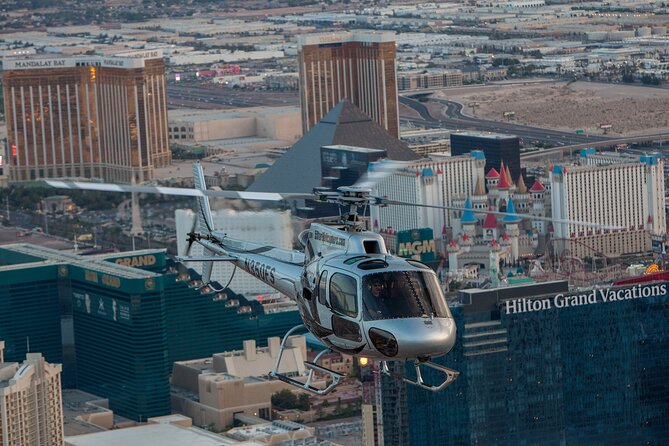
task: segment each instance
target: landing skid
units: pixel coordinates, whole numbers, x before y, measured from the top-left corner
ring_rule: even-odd
[[[459,372],[434,363],[431,361],[421,361],[415,360],[414,364],[416,375],[415,379],[408,377],[405,375],[392,372],[389,369],[386,361],[381,361],[381,373],[386,375],[403,381],[409,384],[417,386],[430,391],[437,392],[442,390],[454,382],[459,377]],[[446,376],[442,383],[437,386],[424,382],[420,368],[421,364],[441,372]]]
[[[287,338],[295,332],[299,330],[306,330],[305,325],[299,325],[294,327],[285,334],[282,340],[276,362],[274,368],[269,372],[269,376],[307,391],[320,395],[324,395],[332,391],[338,385],[340,381],[345,375],[339,373],[316,364],[323,354],[333,351],[330,349],[323,350],[315,357],[313,362],[304,361],[305,367],[309,370],[306,381],[302,382],[280,373],[279,368],[285,345]],[[313,378],[316,371],[320,372],[332,378],[332,382],[323,388],[319,388],[312,385]]]

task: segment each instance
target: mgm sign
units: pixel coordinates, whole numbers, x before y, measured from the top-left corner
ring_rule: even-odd
[[[425,262],[433,262],[436,258],[436,243],[433,236],[433,232],[432,228],[421,228],[412,230],[398,231],[397,236],[397,252],[399,256],[416,259]]]

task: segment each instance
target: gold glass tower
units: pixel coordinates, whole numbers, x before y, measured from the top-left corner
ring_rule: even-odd
[[[357,32],[347,33],[302,35],[298,37],[298,65],[300,81],[300,93],[304,133],[314,126],[338,103],[343,99],[348,99],[394,136],[399,137],[398,105],[395,61],[396,47],[394,34],[390,32]]]
[[[168,143],[164,63],[160,50],[150,50],[113,56],[53,57],[38,57],[3,60],[4,91],[11,181],[27,181],[44,178],[72,177],[93,178],[122,182],[141,181],[152,178],[154,168],[163,167],[172,161]]]

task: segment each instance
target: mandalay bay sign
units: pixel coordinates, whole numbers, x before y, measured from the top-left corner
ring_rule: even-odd
[[[511,299],[504,301],[502,305],[507,315],[517,314],[555,309],[561,309],[594,304],[606,303],[652,297],[662,296],[667,293],[667,283],[647,285],[638,285],[628,288],[604,288],[591,290],[584,293],[574,294],[557,294],[551,298],[528,299],[528,298]]]

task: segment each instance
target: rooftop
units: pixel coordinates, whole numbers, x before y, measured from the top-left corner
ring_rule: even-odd
[[[239,118],[254,117],[258,115],[280,115],[288,113],[299,113],[300,109],[296,106],[288,106],[284,107],[255,107],[243,109],[219,110],[209,110],[205,111],[201,110],[183,109],[169,110],[169,120],[171,123],[176,122],[201,122],[232,119]]]
[[[119,277],[129,279],[142,279],[159,277],[161,275],[152,272],[118,264],[109,262],[95,256],[83,256],[73,253],[65,252],[41,246],[24,243],[18,244],[3,245],[0,249],[7,250],[33,257],[39,262],[54,262],[74,264],[83,268],[92,269]],[[22,263],[23,267],[30,263]]]
[[[148,424],[142,426],[113,430],[97,433],[66,438],[65,446],[143,446],[150,445],[173,446],[193,445],[202,446],[219,446],[235,444],[220,436],[198,428],[187,428],[176,426],[172,424]]]
[[[276,420],[272,422],[264,424],[241,427],[232,430],[227,433],[230,437],[240,440],[250,440],[258,437],[273,436],[307,429],[303,425],[289,421],[283,420]]]

